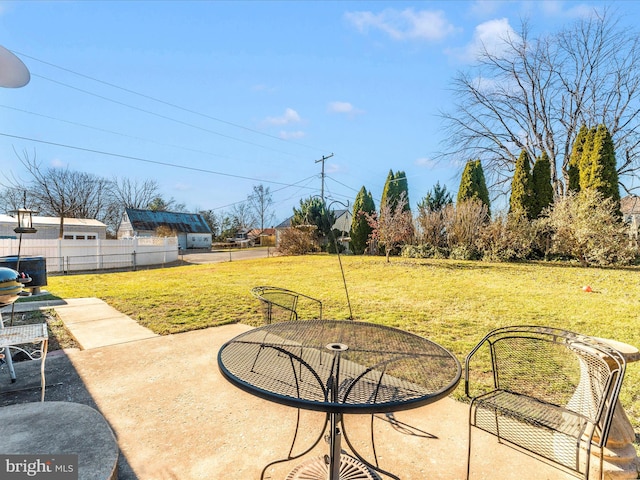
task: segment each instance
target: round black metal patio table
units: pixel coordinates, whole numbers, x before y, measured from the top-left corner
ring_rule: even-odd
[[[456,357],[445,348],[426,338],[394,328],[358,321],[307,320],[270,324],[243,333],[223,345],[218,354],[218,365],[224,377],[241,389],[270,401],[298,408],[326,412],[330,447],[327,457],[328,480],[338,480],[339,476],[343,414],[368,414],[401,411],[426,405],[446,396],[455,388],[461,378],[461,366]],[[364,460],[351,448],[355,455],[369,467],[376,468]]]

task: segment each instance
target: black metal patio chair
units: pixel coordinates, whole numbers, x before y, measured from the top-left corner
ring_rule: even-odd
[[[497,437],[500,442],[525,451],[579,477],[589,478],[592,447],[597,447],[600,459],[600,477],[604,479],[603,455],[625,370],[625,360],[621,353],[600,340],[561,329],[535,326],[512,326],[494,330],[484,337],[468,355],[465,362],[465,393],[470,399],[467,468],[467,480],[470,472],[472,428],[476,427]]]
[[[267,286],[258,286],[251,289],[251,294],[261,302],[262,311],[265,323],[268,324],[283,321],[293,321],[298,320],[298,308],[300,302],[304,302],[304,308],[309,311],[313,312],[308,318],[322,319],[322,301],[306,295],[279,287]]]

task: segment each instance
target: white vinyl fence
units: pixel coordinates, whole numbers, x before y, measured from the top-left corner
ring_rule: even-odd
[[[179,256],[178,241],[176,237],[139,237],[117,240],[60,240],[28,239],[28,235],[24,235],[20,247],[20,258],[45,257],[47,273],[63,273],[111,269],[135,269],[139,267],[169,264],[178,260]],[[0,256],[18,256],[19,239],[0,239]]]

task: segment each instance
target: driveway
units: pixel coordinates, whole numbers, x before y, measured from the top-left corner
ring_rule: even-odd
[[[189,253],[188,251],[180,255],[180,259],[186,263],[195,264],[217,263],[270,257],[276,254],[275,247],[253,247],[255,248],[224,250],[220,250],[208,252],[201,252]]]

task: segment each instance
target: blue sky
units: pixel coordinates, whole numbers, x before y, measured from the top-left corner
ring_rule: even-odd
[[[234,203],[244,201],[255,184],[269,186],[274,200],[275,224],[287,218],[300,199],[321,193],[321,157],[333,154],[325,163],[325,196],[351,204],[361,186],[365,186],[378,202],[389,169],[406,171],[412,209],[438,181],[456,194],[463,161],[435,162],[445,137],[438,114],[451,106],[450,82],[454,74],[471,64],[479,41],[494,44],[506,32],[519,29],[521,19],[528,18],[536,33],[554,30],[604,2],[514,1],[345,2],[335,1],[236,1],[0,2],[0,44],[16,54],[26,64],[32,75],[29,85],[18,89],[0,89],[0,168],[4,174],[25,178],[15,152],[26,152],[44,165],[88,172],[110,178],[114,176],[157,180],[164,196],[185,204],[190,209],[229,210]],[[610,3],[628,19],[637,19],[637,2]]]

